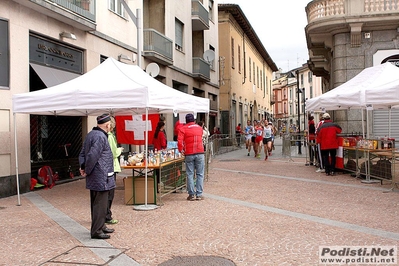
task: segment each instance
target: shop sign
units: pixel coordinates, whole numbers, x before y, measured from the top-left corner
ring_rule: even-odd
[[[29,59],[31,63],[36,63],[47,66],[69,71],[74,73],[83,74],[83,52],[79,50],[45,38],[34,35],[29,35]]]

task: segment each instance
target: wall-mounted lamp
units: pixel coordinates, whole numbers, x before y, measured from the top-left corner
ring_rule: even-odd
[[[126,55],[123,54],[119,54],[118,57],[118,61],[125,60],[131,61],[131,58]]]
[[[61,38],[66,38],[70,39],[75,40],[77,39],[75,34],[68,32],[63,32],[59,34]]]

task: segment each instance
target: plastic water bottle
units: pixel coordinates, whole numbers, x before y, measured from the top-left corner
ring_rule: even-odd
[[[120,158],[120,166],[125,166],[124,155],[121,155]]]

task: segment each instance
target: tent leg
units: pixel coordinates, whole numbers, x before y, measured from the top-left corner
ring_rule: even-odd
[[[17,139],[17,135],[16,118],[16,113],[13,114],[14,124],[14,139],[15,155],[16,173],[17,195],[18,201],[17,206],[21,206],[20,193],[19,177],[19,173],[18,154]]]
[[[148,194],[148,156],[147,158],[148,154],[148,108],[146,108],[146,114],[145,122],[146,120],[145,127],[145,145],[144,149],[145,167],[145,182],[144,186],[145,190],[144,194],[145,200],[145,204],[143,205],[139,205],[132,208],[135,210],[153,210],[158,208],[160,206],[154,205],[149,205],[147,200]],[[154,181],[155,182],[156,182],[155,178]]]

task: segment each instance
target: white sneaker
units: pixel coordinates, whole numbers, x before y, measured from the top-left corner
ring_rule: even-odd
[[[320,169],[320,168],[316,170],[316,172],[320,172],[324,173],[325,171],[325,169]]]

